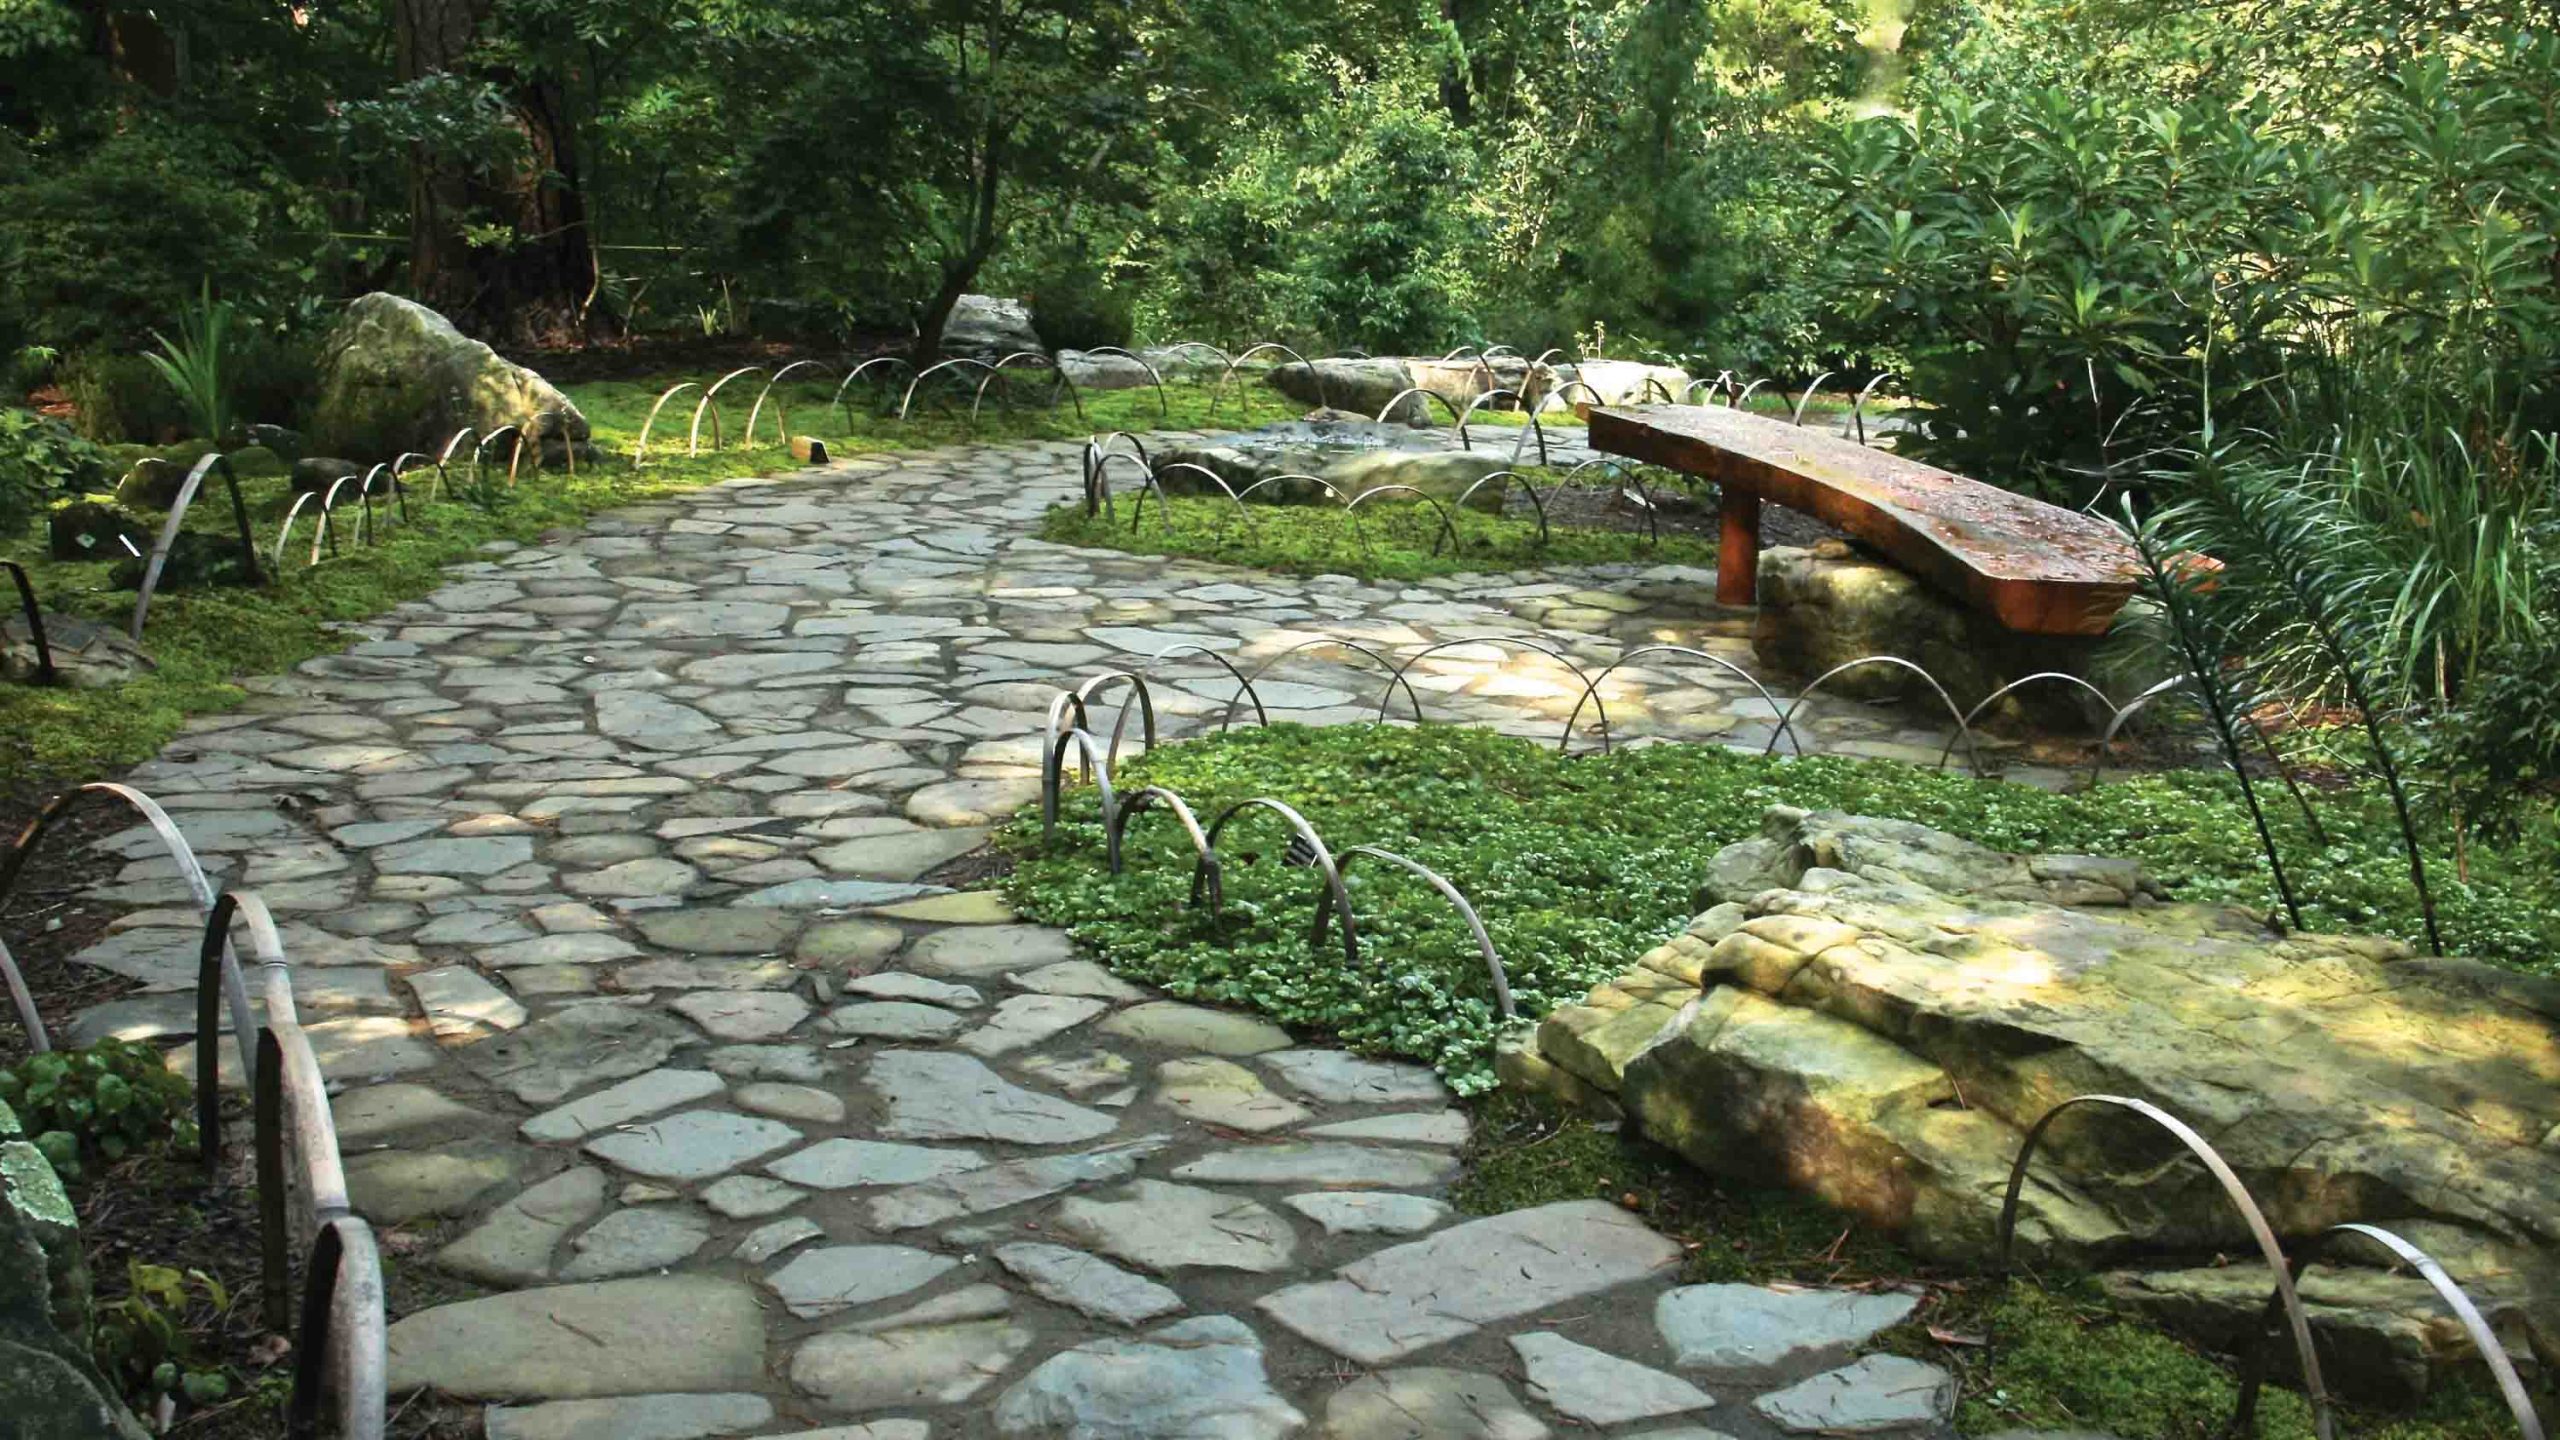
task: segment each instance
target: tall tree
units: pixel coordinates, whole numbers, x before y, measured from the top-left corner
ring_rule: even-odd
[[[566,85],[548,68],[495,63],[488,53],[493,0],[394,0],[395,79],[411,96],[428,105],[464,106],[493,101],[504,144],[463,151],[425,133],[410,144],[409,284],[415,296],[480,332],[515,341],[568,342],[587,336],[598,275],[574,118]]]

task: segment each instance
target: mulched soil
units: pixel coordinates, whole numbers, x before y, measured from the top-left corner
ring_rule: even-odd
[[[124,907],[91,900],[97,889],[113,882],[122,864],[117,857],[90,850],[92,843],[135,823],[128,810],[111,803],[92,801],[52,827],[22,873],[12,894],[0,898],[0,937],[6,940],[49,1032],[59,1033],[77,1011],[136,989],[133,981],[68,963],[68,957],[96,942]],[[13,844],[54,791],[14,790],[0,795],[0,832]],[[0,1066],[14,1065],[30,1052],[13,1007],[0,1000]]]
[[[1642,532],[1647,528],[1643,510],[1625,487],[1576,485],[1559,486],[1542,496],[1550,526],[1609,531]],[[1647,490],[1656,507],[1655,526],[1661,535],[1713,538],[1719,531],[1716,508],[1680,490]],[[1810,515],[1778,504],[1763,506],[1761,527],[1762,545],[1808,547],[1825,538],[1842,538],[1844,533]],[[1535,509],[1525,494],[1514,494],[1506,506],[1509,519],[1534,519]]]

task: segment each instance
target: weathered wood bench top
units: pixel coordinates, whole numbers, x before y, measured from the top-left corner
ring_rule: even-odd
[[[2059,635],[2100,635],[2140,581],[2140,558],[2118,529],[2106,522],[1837,437],[1730,408],[1664,405],[1587,411],[1593,448],[1715,481],[1722,492],[1724,529],[1719,568],[1718,599],[1728,604],[1750,604],[1756,582],[1759,504],[1764,498],[1810,513],[1879,551],[1925,582],[1990,614],[2013,631]]]

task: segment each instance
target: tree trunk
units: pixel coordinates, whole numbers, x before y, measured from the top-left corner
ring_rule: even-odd
[[[972,195],[972,238],[966,251],[943,262],[941,284],[919,320],[917,339],[909,361],[918,373],[938,362],[944,328],[959,298],[968,292],[985,263],[993,256],[1000,239],[997,217],[1003,136],[1000,132],[988,138]]]
[[[493,76],[505,92],[523,148],[518,164],[499,174],[480,175],[423,145],[412,150],[410,169],[409,285],[413,295],[473,333],[512,342],[575,343],[589,330],[587,304],[597,280],[572,116],[564,89],[550,79]],[[460,73],[491,0],[395,0],[396,77],[404,83],[437,73]],[[464,228],[476,216],[502,220],[516,232],[505,246],[474,246]]]

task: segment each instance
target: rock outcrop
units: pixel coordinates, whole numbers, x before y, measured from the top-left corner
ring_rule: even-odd
[[[362,461],[388,461],[405,450],[436,454],[457,431],[468,425],[485,435],[510,424],[541,440],[544,464],[559,463],[570,444],[587,445],[590,426],[573,402],[536,372],[502,358],[486,344],[466,337],[439,313],[398,296],[376,291],[352,302],[323,342],[319,364],[319,394],[309,431],[314,453]]]
[[[2151,1101],[2210,1137],[2284,1237],[2301,1238],[2348,1219],[2382,1224],[2429,1250],[2492,1312],[2506,1316],[2547,1363],[2560,1359],[2560,984],[2461,960],[2415,960],[2398,942],[2337,935],[2282,935],[2238,909],[2167,903],[2135,863],[2089,856],[2004,854],[1915,824],[1775,807],[1760,837],[1726,848],[1711,865],[1692,926],[1504,1054],[1505,1077],[1625,1118],[1704,1169],[1783,1180],[1893,1232],[1924,1254],[1972,1265],[1991,1260],[2005,1183],[2028,1126],[2064,1100],[2094,1092]],[[2160,1131],[2122,1111],[2086,1107],[2046,1133],[2021,1201],[2021,1250],[2077,1266],[2254,1251],[2213,1179]],[[2455,1348],[2416,1324],[2378,1327],[2391,1363],[2365,1366],[2368,1389],[2402,1390]],[[2194,1286],[2149,1277],[2121,1288],[2151,1293],[2164,1313],[2204,1308]]]
[[[1022,300],[971,294],[961,295],[946,320],[940,348],[945,355],[974,357],[992,361],[1017,352],[1048,354],[1035,329],[1031,308]]]
[[[14,1111],[0,1102],[0,1412],[12,1426],[7,1433],[30,1440],[141,1440],[147,1433],[92,1364],[88,1343],[89,1281],[80,1248],[76,1216],[49,1162],[23,1135]]]
[[[1282,355],[1265,374],[1268,382],[1296,401],[1377,418],[1391,403],[1396,407],[1385,419],[1419,425],[1446,424],[1476,396],[1504,389],[1542,402],[1542,408],[1566,408],[1575,403],[1634,404],[1681,396],[1690,378],[1678,369],[1635,362],[1602,360],[1536,366],[1517,356],[1500,356],[1490,360],[1399,357],[1313,359],[1302,365]],[[1420,394],[1397,399],[1406,390],[1420,390],[1449,403],[1447,408]]]

